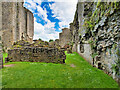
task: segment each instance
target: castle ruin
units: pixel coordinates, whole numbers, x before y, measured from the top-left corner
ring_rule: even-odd
[[[66,28],[64,28],[63,30],[62,28],[62,33],[59,34],[59,44],[62,48],[66,45],[71,41],[71,34],[70,29]]]
[[[0,5],[2,14],[1,18],[2,16],[2,28],[0,28],[0,41],[4,47],[8,49],[12,47],[11,46],[13,45],[13,43],[19,40],[22,40],[23,39],[32,43],[33,39],[34,31],[34,17],[32,12],[27,9],[23,6],[23,2],[1,2]]]
[[[70,28],[69,32],[72,32],[68,35],[72,35],[71,36],[70,42],[73,43],[72,50],[73,52],[77,52],[78,53],[84,58],[92,65],[102,70],[113,77],[113,79],[114,79],[120,83],[120,6],[120,2],[78,2],[73,22],[71,23],[70,24]],[[68,33],[62,32],[63,33],[65,34],[62,37],[60,33],[60,42],[63,42],[64,44],[69,43],[65,40]],[[65,31],[67,32],[67,30]],[[64,39],[61,39],[62,38]]]
[[[78,2],[73,22],[71,23],[70,24],[70,29],[66,28],[61,31],[63,31],[59,36],[59,40],[54,41],[56,42],[52,42],[49,44],[56,46],[56,44],[61,45],[59,46],[63,47],[69,43],[73,43],[72,50],[73,52],[77,52],[78,53],[84,58],[92,65],[104,71],[108,74],[112,76],[113,78],[114,79],[120,83],[120,6],[120,2]],[[2,5],[2,29],[0,29],[0,37],[2,42],[4,46],[9,48],[15,42],[23,39],[32,42],[33,38],[34,30],[33,31],[34,26],[33,19],[33,14],[28,10],[23,7],[23,3],[19,2],[3,2]],[[38,57],[41,52],[41,48],[36,48],[35,46],[35,49],[31,48],[28,48],[32,52],[33,51],[32,55],[36,55]],[[21,50],[18,54],[18,56],[23,54]],[[31,53],[27,52],[29,51],[29,50],[25,52],[29,54],[26,54],[30,56]],[[46,47],[43,53],[47,53]],[[7,6],[10,9],[6,9]],[[53,51],[53,52],[55,56],[54,49]],[[55,54],[58,55],[59,53]],[[37,53],[38,50],[39,53]]]

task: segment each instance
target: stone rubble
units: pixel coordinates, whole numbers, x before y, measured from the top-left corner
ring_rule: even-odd
[[[64,52],[66,50],[57,48],[54,47],[54,48],[49,47],[49,44],[48,43],[43,41],[37,40],[35,43],[31,44],[25,41],[19,41],[15,43],[14,42],[13,48],[12,48],[8,50],[8,58],[7,56],[6,61],[19,62],[19,61],[24,62],[39,62],[54,63],[61,63],[61,64],[65,63],[66,56]]]

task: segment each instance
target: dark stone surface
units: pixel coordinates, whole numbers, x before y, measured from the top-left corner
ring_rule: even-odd
[[[14,62],[20,61],[25,62],[39,62],[54,63],[61,63],[61,64],[65,62],[66,56],[64,52],[64,50],[55,48],[40,47],[27,47],[23,48],[16,48],[9,50],[8,51],[8,56],[7,60],[10,60]]]

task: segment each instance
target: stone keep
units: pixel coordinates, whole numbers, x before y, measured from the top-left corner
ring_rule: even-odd
[[[59,34],[59,45],[63,48],[67,43],[68,45],[71,40],[71,34],[70,29],[66,28],[64,28],[63,30],[62,28],[62,33]]]
[[[24,40],[26,40],[32,43],[33,39],[34,29],[34,18],[32,12],[27,9],[24,7],[23,6],[23,2],[3,2],[1,3],[0,4],[0,5],[2,9],[2,28],[0,28],[0,36],[1,40],[0,41],[2,42],[3,46],[9,49],[12,45],[15,42],[22,39],[22,37],[21,39],[23,33]]]

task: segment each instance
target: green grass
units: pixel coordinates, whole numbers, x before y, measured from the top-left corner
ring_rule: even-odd
[[[3,88],[118,88],[118,84],[109,76],[102,71],[92,67],[92,66],[76,53],[72,54],[67,54],[66,64],[57,64],[47,63],[29,62],[11,62],[6,64],[15,64],[15,66],[11,67],[6,67],[2,69],[2,84]],[[69,65],[73,64],[77,67],[72,67]]]
[[[3,63],[5,63],[5,58],[9,55],[7,53],[3,53]]]

